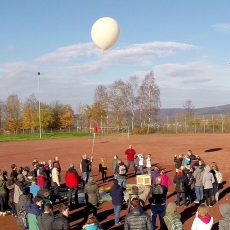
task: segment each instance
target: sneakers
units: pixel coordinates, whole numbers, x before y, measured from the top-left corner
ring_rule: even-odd
[[[207,206],[209,207],[213,207],[213,205],[211,204],[209,205]]]
[[[196,200],[195,199],[194,203],[199,204],[200,202]]]
[[[119,222],[116,224],[114,225],[116,226],[123,225],[121,224],[123,223]]]

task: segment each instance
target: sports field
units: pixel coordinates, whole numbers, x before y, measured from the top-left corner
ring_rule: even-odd
[[[204,135],[150,135],[130,136],[130,139],[126,136],[113,136],[96,138],[94,153],[93,174],[98,180],[98,163],[101,157],[106,158],[109,168],[111,165],[113,155],[117,154],[121,158],[125,160],[124,152],[128,145],[132,144],[137,153],[142,153],[145,155],[150,152],[152,156],[152,162],[162,168],[166,168],[170,177],[174,177],[174,171],[173,155],[182,153],[186,154],[188,149],[192,149],[195,154],[199,154],[205,161],[208,164],[214,161],[218,164],[220,169],[224,175],[225,185],[220,195],[221,199],[214,207],[210,208],[210,213],[214,216],[215,224],[220,217],[218,210],[219,203],[225,202],[229,202],[230,198],[229,192],[230,168],[229,170],[230,160],[229,154],[230,150],[230,134]],[[38,161],[45,161],[53,158],[59,156],[63,172],[67,169],[68,165],[73,162],[78,166],[80,161],[80,156],[85,153],[91,155],[92,140],[87,137],[81,138],[27,141],[0,143],[0,169],[5,170],[9,170],[10,165],[14,162],[18,166],[31,166],[32,159],[38,159]],[[113,212],[111,202],[101,204],[99,212],[99,220],[101,220],[102,225],[105,230],[110,229],[123,229],[123,227],[113,227]],[[183,216],[184,225],[186,230],[190,228],[197,206],[192,204],[185,211],[181,206],[179,209]],[[0,217],[0,229],[16,229],[16,220],[12,217]],[[73,229],[79,229],[78,224],[82,219],[81,209],[72,212],[70,218]],[[173,194],[169,199],[175,201],[176,197]],[[169,191],[174,192],[174,185],[172,185]],[[135,178],[129,178],[128,182],[133,182]],[[121,212],[124,217],[127,211],[125,210]],[[213,229],[218,229],[216,224]]]

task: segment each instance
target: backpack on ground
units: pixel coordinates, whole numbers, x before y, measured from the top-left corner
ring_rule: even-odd
[[[124,165],[120,165],[118,171],[119,175],[125,175],[127,170],[126,171],[126,166]]]

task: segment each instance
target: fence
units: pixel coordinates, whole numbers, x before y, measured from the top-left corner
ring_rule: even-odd
[[[168,118],[157,121],[153,124],[150,125],[150,126],[154,132],[161,133],[230,133],[230,116],[219,114],[221,115],[201,116],[195,116],[189,119],[185,117]]]

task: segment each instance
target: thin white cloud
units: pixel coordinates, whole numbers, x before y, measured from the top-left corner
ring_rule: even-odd
[[[181,51],[190,50],[196,48],[196,46],[190,44],[174,42],[168,41],[170,42],[153,42],[142,44],[134,44],[127,48],[107,51],[100,55],[96,61],[89,62],[85,64],[80,66],[76,66],[75,73],[82,73],[86,74],[94,72],[101,71],[109,66],[114,65],[148,65],[152,62],[152,58],[168,56],[176,52]]]
[[[221,32],[230,32],[230,23],[219,23],[221,24],[216,24],[210,26],[216,31]]]
[[[164,80],[165,78],[170,80],[171,81],[176,82],[176,84],[180,83],[192,85],[190,84],[201,84],[214,81],[217,76],[219,71],[220,71],[220,67],[209,63],[201,62],[192,62],[190,63],[182,64],[174,63],[164,64],[156,66],[155,70],[158,74],[158,76],[161,80],[161,76],[162,76]]]
[[[122,49],[110,50],[103,52],[99,50],[91,43],[86,43],[73,45],[59,48],[49,53],[40,56],[29,62],[23,62],[7,63],[0,65],[0,78],[1,82],[0,87],[0,99],[4,99],[12,93],[17,94],[24,100],[29,95],[33,93],[37,94],[37,72],[41,72],[40,80],[41,90],[40,88],[41,100],[48,102],[58,100],[69,103],[74,104],[88,101],[89,104],[93,99],[93,93],[96,85],[110,83],[115,79],[106,77],[104,70],[110,68],[112,72],[117,71],[120,75],[120,71],[115,69],[125,66],[137,69],[142,66],[150,70],[154,60],[159,57],[165,57],[183,51],[188,51],[197,47],[190,44],[168,41],[170,42],[151,42],[143,44],[134,44]],[[127,76],[130,74],[124,71],[123,76]],[[100,79],[97,74],[100,73]]]
[[[91,55],[99,53],[99,52],[96,48],[92,43],[79,43],[81,44],[70,45],[72,46],[61,47],[54,51],[43,55],[35,59],[35,61],[48,64],[53,63],[59,63],[57,62],[65,63],[74,59],[86,56],[91,56]]]

